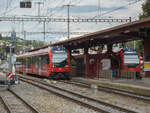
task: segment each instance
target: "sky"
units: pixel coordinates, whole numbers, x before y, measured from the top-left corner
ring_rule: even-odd
[[[40,16],[46,16],[50,18],[67,18],[67,9],[66,5],[71,5],[70,8],[70,18],[74,19],[89,18],[98,18],[96,19],[105,18],[122,18],[122,19],[131,17],[133,21],[138,20],[138,15],[142,12],[141,7],[145,0],[0,0],[0,17],[28,17],[37,16],[40,12]],[[43,32],[43,24],[44,23],[35,21],[36,22],[10,22],[0,21],[0,32],[1,32],[3,36],[10,36],[10,33],[6,33],[11,31],[14,30],[17,32],[17,36],[21,38],[25,38],[29,40],[39,40],[44,41],[44,35],[42,34],[28,34],[24,37],[23,31],[30,32]],[[99,31],[105,29],[122,24],[125,24],[123,23],[106,23],[82,22],[75,23],[71,22],[70,25],[70,32],[92,32]],[[67,32],[67,22],[47,22],[45,28],[46,28],[46,32],[54,32],[54,33],[46,33],[46,37],[45,41],[48,42],[55,42],[67,39],[67,35],[65,34],[55,34],[56,31],[57,32]],[[20,1],[31,1],[32,3],[32,8],[20,8]],[[41,2],[40,11],[39,13],[38,11],[38,2]],[[70,38],[80,36],[78,35],[71,35]]]

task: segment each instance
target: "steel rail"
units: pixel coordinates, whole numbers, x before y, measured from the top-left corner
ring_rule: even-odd
[[[13,113],[11,109],[8,104],[2,96],[0,96],[1,99],[4,105],[4,106],[8,113]]]
[[[137,94],[137,93],[130,92],[118,89],[105,87],[103,86],[99,86],[98,84],[98,90],[100,91],[104,91],[105,92],[117,94],[129,97],[134,98],[139,100],[139,99],[143,101],[146,101],[150,103],[150,96]],[[81,87],[90,88],[90,85],[85,83],[70,82],[68,81],[59,81],[62,82],[70,84],[76,85]]]
[[[146,101],[146,102],[150,103],[150,96],[138,94],[133,92],[126,91],[115,88],[111,88],[98,85],[98,90],[100,91],[104,91],[105,92],[117,94],[128,97],[134,98],[139,100]],[[73,84],[78,86],[87,88],[91,88],[90,85],[90,84],[83,83],[79,82],[66,81],[63,80],[58,82],[62,82],[70,84]],[[37,78],[36,78],[37,80],[39,79]],[[20,76],[23,77],[25,76]]]
[[[12,90],[9,90],[9,91],[22,101],[25,103],[23,104],[26,104],[30,109],[31,110],[35,113],[40,113],[40,111],[35,108],[21,97],[16,93]]]
[[[121,112],[132,113],[138,113],[135,111],[124,108],[114,105],[98,100],[85,96],[81,95],[77,93],[72,92],[58,87],[48,84],[42,82],[37,80],[26,78],[21,78],[19,79],[25,82],[29,83],[33,85],[36,85],[37,87],[46,89],[46,90],[56,94],[58,95],[72,100],[83,105],[83,106],[87,106],[92,109],[96,111],[101,112],[107,113],[110,112],[105,110],[98,108],[100,107],[93,106],[87,103],[77,100],[73,99],[69,97],[64,96],[62,92],[62,94],[57,94],[56,92],[50,91],[51,90],[43,87],[44,86],[39,85],[39,83],[46,86],[56,89],[60,91],[62,91],[73,95],[74,96],[84,99],[88,100],[89,101],[99,103],[97,104],[102,105],[108,107],[112,109],[117,110]]]
[[[21,97],[11,89],[8,90],[8,91],[20,100],[34,113],[40,113],[40,111],[39,111],[32,106],[32,105],[27,102]],[[5,108],[8,112],[9,113],[14,113],[11,108],[7,101],[1,96],[0,97],[1,99],[5,107]]]

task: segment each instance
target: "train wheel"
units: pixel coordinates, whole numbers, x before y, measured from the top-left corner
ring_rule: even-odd
[[[70,78],[68,74],[63,75],[65,76],[65,80],[70,80]]]
[[[54,79],[57,80],[61,79],[61,73],[56,74],[54,75]]]
[[[60,73],[59,77],[60,75],[60,79],[64,80],[65,79],[65,75],[62,73]]]

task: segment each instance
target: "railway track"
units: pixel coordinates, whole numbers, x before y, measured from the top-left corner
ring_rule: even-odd
[[[32,106],[32,105],[27,102],[16,93],[12,90],[10,89],[11,90],[2,91],[4,92],[0,94],[0,97],[4,105],[6,110],[7,110],[8,113],[41,113],[36,109]]]
[[[36,86],[43,89],[51,92],[57,95],[62,97],[73,101],[83,106],[85,106],[98,112],[107,113],[137,113],[137,112],[124,108],[114,105],[98,100],[85,96],[82,95],[74,92],[72,92],[68,90],[66,90],[62,88],[57,87],[53,85],[51,85],[41,81],[42,80],[28,78],[26,77],[21,77],[20,80],[23,80],[21,81],[26,82]]]
[[[136,99],[145,101],[150,102],[150,96],[136,94],[136,93],[124,91],[122,90],[111,88],[106,87],[102,86],[98,86],[98,90],[100,91],[104,91],[105,92],[117,94],[129,97],[134,98]],[[81,87],[90,88],[92,87],[88,84],[75,82],[69,81],[59,81],[61,82],[69,84],[71,84]]]
[[[128,97],[134,98],[138,100],[146,101],[146,102],[150,103],[150,96],[144,95],[140,95],[135,93],[122,90],[113,88],[106,87],[102,86],[98,86],[98,90],[100,91],[104,91],[105,92],[117,94]],[[75,82],[71,81],[67,81],[61,80],[63,81],[58,81],[61,82],[74,85],[81,87],[87,88],[91,88],[91,85],[90,84]],[[33,79],[40,80],[42,81],[42,80],[38,78],[35,78]],[[22,75],[21,77],[23,77]]]

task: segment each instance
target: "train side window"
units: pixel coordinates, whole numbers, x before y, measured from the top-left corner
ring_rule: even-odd
[[[31,68],[30,67],[32,63],[32,57],[28,56],[30,57],[26,57],[26,63],[25,63],[27,68]]]
[[[26,57],[22,58],[22,64],[25,65],[26,63],[25,62],[25,58]]]
[[[38,65],[39,61],[38,56],[33,56],[32,59],[33,64],[37,67],[35,68],[38,68]]]
[[[27,67],[27,64],[26,60],[27,62],[27,57],[24,57],[22,60],[23,65],[26,67]]]
[[[35,64],[36,64],[36,56],[33,56],[32,59],[32,63]]]
[[[27,56],[25,59],[25,62],[26,68],[29,68],[28,60],[29,60]]]
[[[44,57],[44,60],[45,64],[49,64],[49,56],[47,55],[42,56]]]
[[[16,65],[21,65],[22,63],[22,58],[17,58],[16,61]]]
[[[41,55],[41,63],[44,64],[49,64],[49,58],[48,54],[44,55]]]
[[[38,56],[34,56],[32,57],[33,61],[32,61],[36,68],[38,68],[39,62]]]
[[[41,65],[45,64],[49,64],[49,58],[48,54],[44,55],[34,56],[32,58],[32,63],[36,65],[38,67]]]

